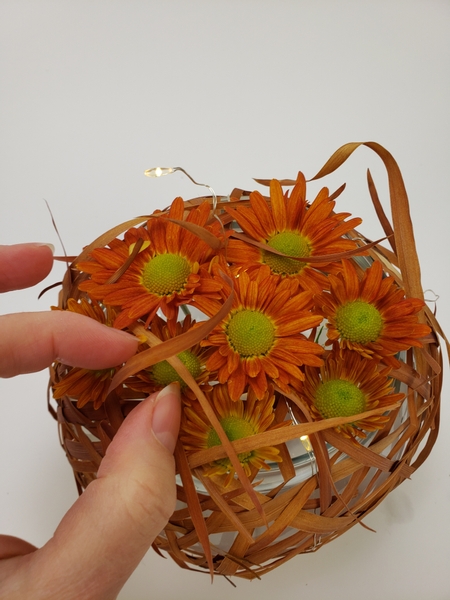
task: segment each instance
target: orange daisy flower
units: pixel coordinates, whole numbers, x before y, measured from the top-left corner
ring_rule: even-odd
[[[414,298],[405,298],[404,290],[400,288],[392,277],[384,277],[382,266],[377,260],[370,268],[366,269],[360,282],[356,269],[349,260],[342,261],[343,271],[336,276],[329,274],[330,290],[315,297],[316,303],[327,320],[329,343],[337,342],[340,347],[358,351],[363,357],[381,359],[395,368],[400,364],[394,356],[397,352],[406,350],[413,346],[421,347],[420,338],[429,334],[431,328],[418,322],[417,313],[424,307],[424,301]]]
[[[90,274],[90,278],[80,284],[79,289],[86,292],[93,298],[99,300],[108,305],[120,307],[122,310],[114,323],[114,327],[122,329],[140,318],[145,318],[147,325],[160,308],[168,319],[176,319],[179,305],[192,304],[202,311],[213,306],[212,299],[219,298],[218,293],[221,287],[220,281],[212,278],[207,268],[213,252],[207,244],[190,232],[167,219],[163,213],[156,218],[149,219],[145,226],[130,229],[124,236],[124,240],[115,239],[109,244],[109,248],[99,248],[92,251],[91,260],[77,264],[78,269]],[[197,208],[190,211],[185,219],[189,223],[205,226],[210,214],[210,205],[205,202]],[[173,201],[167,216],[171,219],[184,220],[184,205],[180,197]],[[116,276],[116,272],[125,264],[139,239],[144,241],[138,254],[117,281],[109,282]],[[219,230],[221,226],[217,223],[210,226],[210,230]]]
[[[194,401],[196,397],[177,372],[165,359],[138,373],[133,377],[127,380],[127,387],[150,394],[163,388],[174,381],[179,383],[184,397]],[[211,388],[208,384],[209,372],[206,368],[206,361],[211,350],[201,347],[199,343],[189,349],[181,352],[177,356],[196,381],[203,391],[207,391]],[[167,323],[156,314],[151,324],[151,330],[160,340],[165,341],[189,331],[195,324],[190,315],[186,316],[182,322]]]
[[[233,401],[229,396],[226,385],[217,384],[209,395],[211,404],[229,440],[233,441],[255,435],[263,431],[271,430],[289,425],[289,421],[274,425],[274,410],[273,406],[275,398],[272,388],[268,389],[262,400],[257,400],[255,394],[249,391],[246,400]],[[180,438],[186,450],[190,453],[215,446],[221,445],[220,439],[204,413],[199,407],[185,407],[181,427]],[[253,469],[261,469],[270,470],[269,462],[281,462],[278,449],[270,446],[257,449],[237,455],[247,476],[251,476]],[[235,471],[229,459],[225,458],[212,462],[203,469],[207,476],[220,475],[227,475],[223,486],[228,487],[234,477]]]
[[[303,174],[299,173],[297,182],[289,196],[288,191],[284,194],[280,183],[273,179],[270,184],[270,206],[258,190],[250,194],[251,207],[239,206],[235,208],[231,206],[224,206],[225,210],[234,218],[246,235],[287,255],[298,257],[321,256],[352,250],[356,247],[355,242],[341,237],[363,222],[359,217],[344,221],[350,215],[346,213],[332,214],[335,204],[328,196],[328,190],[324,187],[309,207],[306,200],[306,184]],[[313,288],[317,293],[328,287],[327,278],[316,269],[322,269],[333,261],[327,261],[325,256],[323,263],[310,264],[280,256],[250,245],[242,241],[229,239],[226,252],[228,261],[247,270],[261,264],[267,264],[273,274],[285,277],[296,277],[303,289]]]
[[[268,389],[268,378],[272,379],[280,388],[286,390],[288,385],[296,385],[305,378],[299,366],[305,364],[317,366],[323,364],[319,356],[323,351],[322,347],[315,343],[306,339],[300,332],[316,327],[322,320],[322,316],[314,315],[308,310],[311,306],[312,293],[299,291],[298,281],[294,279],[283,279],[271,277],[269,266],[263,266],[251,274],[242,271],[234,282],[234,298],[230,313],[211,333],[205,341],[200,344],[204,346],[216,346],[217,350],[211,355],[206,364],[209,371],[216,371],[219,382],[228,384],[228,391],[232,400],[236,401],[240,398],[248,383],[258,398],[262,398]],[[230,294],[230,289],[223,289],[226,295]]]
[[[92,370],[74,367],[69,369],[65,375],[57,382],[53,386],[53,396],[56,400],[66,396],[77,399],[77,407],[81,408],[89,402],[93,402],[94,408],[98,409],[106,399],[109,387],[117,368],[111,368],[100,370]],[[111,326],[116,314],[109,309],[104,309],[95,301],[90,302],[83,297],[78,304],[72,297],[68,301],[67,310],[87,316],[96,320],[103,324]]]
[[[343,356],[338,353],[331,353],[321,368],[305,367],[305,380],[302,387],[301,395],[309,405],[315,418],[324,419],[336,417],[348,417],[368,411],[378,407],[391,406],[405,397],[403,393],[395,393],[393,380],[388,377],[391,368],[386,367],[379,372],[376,361],[364,358],[357,353],[345,351]],[[366,438],[366,433],[382,428],[389,419],[387,415],[380,414],[335,428],[347,437],[354,437]]]

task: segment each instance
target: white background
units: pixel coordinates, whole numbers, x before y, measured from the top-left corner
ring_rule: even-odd
[[[0,0],[0,195],[1,209],[0,244],[28,241],[52,242],[62,252],[43,199],[49,202],[68,253],[75,254],[106,229],[127,219],[167,206],[177,194],[189,198],[203,193],[180,174],[158,180],[144,178],[143,170],[155,166],[184,166],[194,177],[226,195],[234,187],[253,188],[252,177],[294,177],[300,168],[311,178],[336,148],[346,142],[375,140],[387,147],[399,161],[408,189],[425,286],[440,296],[437,309],[442,326],[450,332],[448,261],[450,126],[450,1],[347,1],[241,0],[215,1]],[[428,462],[366,519],[375,534],[358,526],[315,554],[298,557],[258,582],[237,581],[237,590],[218,577],[211,588],[208,576],[187,572],[150,551],[121,594],[121,600],[165,599],[183,598],[187,600],[269,598],[397,600],[450,599],[450,552],[449,381],[444,388],[441,434]],[[0,530],[43,545],[77,494],[70,469],[58,443],[56,425],[46,411],[46,372],[0,381],[1,455]],[[369,166],[385,201],[386,177],[377,155],[361,148],[337,175],[326,181],[332,190],[347,180],[347,192],[339,198],[338,208],[365,218],[361,230],[374,240],[380,233],[366,190],[364,173]],[[62,278],[59,264],[43,285],[0,298],[2,311],[45,310],[57,300],[55,290],[36,300],[41,288]],[[319,187],[311,184],[310,200]]]

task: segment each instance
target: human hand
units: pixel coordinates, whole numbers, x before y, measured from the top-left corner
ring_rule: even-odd
[[[51,540],[39,549],[24,541],[10,536],[0,536],[0,597],[4,600],[20,599],[97,600],[114,599],[146,553],[154,539],[163,528],[175,507],[175,471],[173,453],[178,433],[180,416],[179,387],[173,384],[143,401],[129,414],[110,445],[95,479],[64,517]],[[57,359],[69,365],[92,369],[101,369],[123,363],[136,352],[138,341],[129,334],[107,327],[87,317],[68,311],[48,311],[0,316],[0,376],[7,377],[41,370]],[[48,246],[39,244],[20,244],[13,246],[0,246],[0,291],[4,292],[35,285],[51,271],[53,260],[52,251]]]

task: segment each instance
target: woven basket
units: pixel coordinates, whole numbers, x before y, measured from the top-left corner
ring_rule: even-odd
[[[129,412],[150,392],[151,382],[138,374],[165,359],[186,383],[185,405],[204,410],[222,443],[195,450],[180,437],[176,450],[178,507],[153,545],[158,554],[168,553],[181,568],[249,579],[259,577],[298,554],[317,550],[363,520],[396,486],[412,475],[429,454],[437,438],[442,377],[442,354],[439,338],[446,340],[432,312],[425,305],[417,315],[418,323],[429,325],[430,333],[421,339],[420,345],[397,354],[397,365],[391,370],[393,402],[371,408],[361,414],[320,418],[304,398],[301,384],[291,385],[269,380],[267,394],[274,398],[274,419],[271,428],[230,442],[210,405],[210,394],[218,376],[212,372],[208,382],[197,382],[177,355],[208,337],[213,328],[229,316],[235,278],[219,273],[231,294],[223,294],[220,311],[189,332],[180,331],[171,339],[159,339],[146,316],[124,326],[143,339],[139,354],[116,371],[98,408],[68,392],[48,401],[50,411],[58,422],[61,444],[72,467],[80,495],[95,477],[106,449]],[[355,249],[335,254],[337,266],[344,257],[362,278],[365,268],[380,262],[383,273],[403,289],[407,298],[424,299],[406,192],[397,164],[387,150],[372,142],[364,144],[378,154],[386,166],[389,180],[392,223],[386,217],[369,173],[369,192],[387,240],[385,244],[371,242],[355,229],[346,232],[346,239],[353,240]],[[206,200],[212,208],[205,228],[190,225],[189,233],[218,253],[224,246],[224,232],[234,230],[234,238],[279,256],[277,251],[245,236],[222,206],[231,199],[219,196],[217,206],[211,197],[185,201],[185,216]],[[149,218],[167,218],[168,210],[121,224],[96,240],[68,265],[57,308],[67,310],[69,299],[88,299],[89,295],[77,287],[90,277],[76,266],[89,262],[93,249],[104,248],[126,231],[144,226]],[[243,455],[268,446],[278,449],[278,460],[268,462],[271,470],[243,469],[240,460]],[[314,179],[318,179],[337,169],[360,144],[341,146]],[[382,417],[380,425],[366,432],[365,438],[347,435],[353,424],[375,417]],[[50,389],[55,391],[71,369],[58,362],[51,369]],[[112,282],[118,281],[145,245],[140,239]],[[249,206],[249,193],[235,188],[231,195],[232,206]],[[210,466],[232,465],[228,473],[207,474]],[[309,258],[310,264],[320,270],[320,258]],[[314,326],[308,340],[316,339],[319,327]],[[283,180],[281,185],[293,186],[297,181]],[[121,312],[119,307],[112,307],[114,316]],[[189,226],[171,219],[175,226]]]

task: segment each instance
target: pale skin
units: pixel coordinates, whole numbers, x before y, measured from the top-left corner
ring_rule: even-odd
[[[106,600],[115,599],[120,591],[168,520],[175,506],[175,471],[173,453],[180,423],[180,399],[178,386],[172,384],[157,394],[153,394],[130,413],[109,447],[98,473],[98,477],[68,511],[52,537],[43,547],[38,549],[26,541],[10,536],[0,536],[0,597],[4,600],[63,600]],[[69,312],[49,311],[0,316],[0,377],[9,377],[42,370],[58,359],[69,365],[95,369],[103,369],[124,362],[136,352],[137,340],[132,336],[102,325],[87,317]],[[34,285],[46,277],[52,268],[53,260],[52,250],[45,244],[20,244],[13,246],[0,246],[0,292],[21,289]]]

